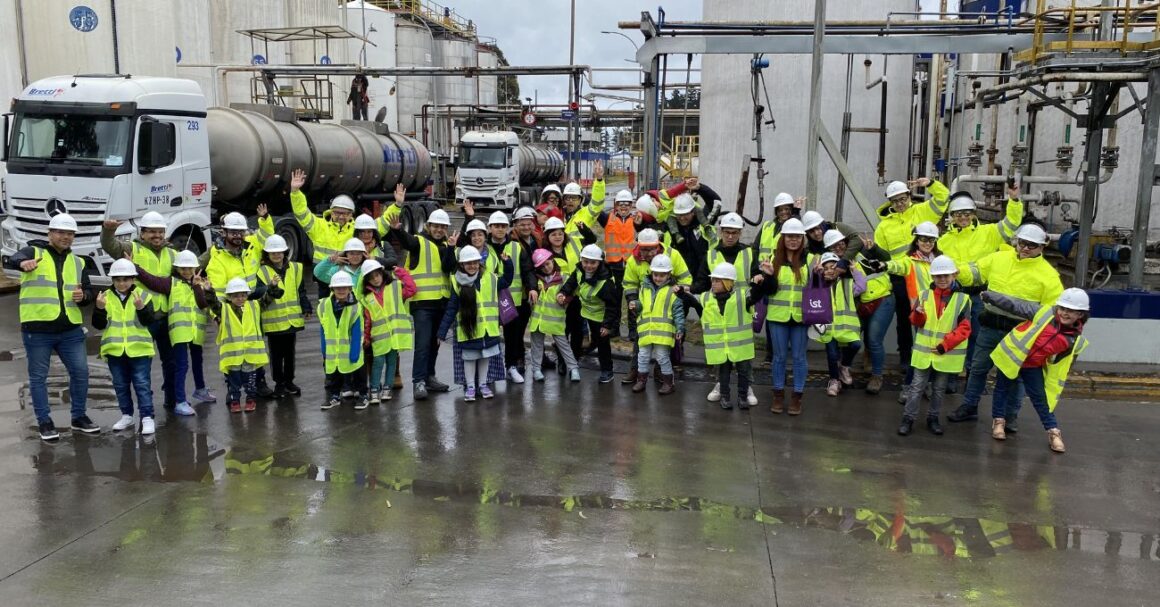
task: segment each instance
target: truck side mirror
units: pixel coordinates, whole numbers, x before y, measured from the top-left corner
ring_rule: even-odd
[[[138,160],[138,173],[143,174],[151,174],[157,169],[172,164],[176,158],[176,130],[174,124],[162,122],[149,118],[143,118],[139,125],[137,154]]]
[[[9,141],[10,121],[11,113],[5,113],[3,116],[3,138],[0,142],[2,146],[2,150],[0,150],[0,162],[7,162],[9,157]]]

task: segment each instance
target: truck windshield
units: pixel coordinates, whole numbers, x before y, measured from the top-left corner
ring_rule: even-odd
[[[130,118],[121,116],[19,114],[17,118],[10,144],[9,159],[16,161],[42,161],[48,163],[62,163],[109,167],[120,167],[125,164],[131,135]]]
[[[506,166],[507,158],[507,154],[506,147],[481,147],[461,146],[458,161],[459,166],[465,168],[502,168]]]

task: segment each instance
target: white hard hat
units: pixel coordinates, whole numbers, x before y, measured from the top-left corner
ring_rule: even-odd
[[[353,276],[346,271],[338,271],[330,277],[329,285],[331,288],[352,287],[354,286]]]
[[[583,192],[580,185],[574,182],[571,182],[566,185],[563,191],[563,195],[568,196],[583,196]]]
[[[135,277],[138,275],[134,263],[127,259],[118,259],[112,263],[108,276],[112,277]]]
[[[715,278],[724,280],[737,281],[737,272],[736,268],[733,264],[725,262],[721,262],[714,267],[710,274],[710,278]]]
[[[354,227],[355,230],[377,230],[377,224],[374,218],[367,214],[361,214],[355,218]]]
[[[268,237],[264,243],[263,250],[268,253],[276,253],[288,251],[287,243],[283,237],[275,234]]]
[[[459,250],[458,257],[458,263],[464,263],[482,260],[481,254],[478,249],[470,245],[466,245]]]
[[[184,250],[179,252],[178,252],[173,263],[173,267],[184,268],[196,268],[200,266],[197,255],[192,251]]]
[[[167,229],[167,223],[165,218],[159,213],[155,211],[152,211],[145,213],[137,224],[138,228],[146,228]]]
[[[899,181],[892,181],[886,186],[885,194],[888,199],[904,193],[908,193],[909,189],[905,182]]]
[[[644,194],[637,199],[636,204],[636,209],[642,213],[650,215],[654,217],[659,213],[655,202],[650,195]]]
[[[465,234],[469,233],[473,231],[485,231],[486,233],[487,227],[482,220],[474,219],[468,223],[464,230]]]
[[[547,194],[551,192],[561,195],[561,190],[557,184],[550,184],[543,188],[541,195],[541,199]]]
[[[824,222],[824,218],[820,213],[810,210],[812,211],[807,211],[803,214],[801,219],[806,230],[811,230],[823,224]]]
[[[953,259],[945,255],[939,255],[931,262],[930,271],[930,275],[953,275],[958,273],[957,267]]]
[[[226,230],[236,230],[245,231],[249,229],[249,227],[245,218],[241,213],[235,212],[229,212],[222,219],[221,227]]]
[[[76,221],[69,215],[64,213],[60,213],[52,217],[48,226],[50,230],[56,230],[76,232],[78,229]]]
[[[655,229],[647,228],[640,231],[637,236],[637,244],[646,246],[659,244],[660,241],[659,234]]]
[[[426,223],[436,225],[450,226],[450,219],[448,214],[443,209],[437,209],[432,211],[428,217]]]
[[[782,225],[780,233],[784,235],[805,235],[806,232],[803,224],[798,218],[790,218]]]
[[[629,202],[633,202],[633,196],[631,192],[626,189],[622,189],[616,193],[615,198],[615,203]]]
[[[830,262],[840,262],[841,258],[834,253],[830,252],[825,252],[821,257],[819,261],[819,265],[823,265]]]
[[[795,203],[794,197],[790,194],[783,192],[777,194],[774,200],[773,206],[775,209],[780,206],[790,205],[794,205]]]
[[[824,247],[828,249],[839,242],[843,241],[846,237],[837,229],[830,229],[825,232],[823,236],[823,241]]]
[[[738,213],[730,212],[721,217],[720,224],[720,228],[726,228],[741,229],[745,226],[742,218]]]
[[[939,232],[937,227],[933,222],[925,221],[918,224],[914,229],[913,234],[916,236],[921,236],[937,238],[939,237]]]
[[[225,291],[226,295],[237,293],[249,293],[251,289],[245,279],[240,277],[236,277],[228,281]]]
[[[355,252],[366,253],[366,245],[360,240],[356,238],[350,238],[344,243],[343,252]]]
[[[667,255],[663,253],[654,256],[650,263],[650,272],[672,272],[673,268],[672,259]]]
[[[950,200],[948,212],[969,211],[973,212],[977,210],[977,205],[969,193],[965,192],[960,192],[953,195]]]
[[[1090,311],[1090,300],[1088,295],[1083,289],[1077,288],[1068,288],[1062,292],[1056,303],[1059,306],[1078,311]]]
[[[1017,230],[1015,235],[1017,239],[1024,240],[1042,245],[1045,245],[1048,241],[1047,235],[1043,228],[1036,224],[1029,223],[1022,226]]]
[[[510,225],[509,219],[506,214],[501,211],[494,211],[489,217],[488,221],[488,225]]]
[[[551,217],[544,223],[543,230],[545,233],[552,230],[561,229],[565,229],[565,225],[563,221],[556,217]]]
[[[536,212],[533,207],[524,206],[517,209],[514,216],[514,220],[518,221],[526,219],[536,219]]]
[[[682,193],[676,197],[673,212],[678,215],[693,212],[697,206],[692,195],[687,193]]]
[[[599,261],[603,259],[603,252],[600,247],[594,244],[589,244],[583,248],[580,255],[581,259],[586,259]]]
[[[344,209],[353,212],[355,208],[354,200],[349,196],[345,194],[340,194],[332,199],[330,207],[333,208]]]
[[[378,261],[374,259],[367,259],[360,266],[361,270],[361,274],[364,276],[371,272],[376,270],[380,270],[384,268],[382,264]]]

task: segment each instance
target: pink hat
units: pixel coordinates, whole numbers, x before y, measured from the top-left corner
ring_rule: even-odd
[[[553,256],[552,252],[546,249],[541,248],[534,251],[532,255],[532,259],[534,267],[538,268],[546,261],[552,258]]]

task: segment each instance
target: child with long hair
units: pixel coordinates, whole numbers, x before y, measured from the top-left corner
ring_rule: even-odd
[[[437,334],[442,342],[455,328],[455,364],[457,371],[462,364],[463,376],[455,379],[465,388],[464,401],[475,402],[479,385],[479,395],[486,399],[495,397],[490,384],[504,379],[503,364],[491,365],[492,359],[502,355],[502,336],[499,319],[499,290],[510,287],[514,268],[506,253],[501,255],[503,274],[498,277],[482,269],[480,251],[469,244],[461,248],[458,255],[458,267],[451,280],[451,295]],[[478,385],[480,364],[488,368],[485,383]],[[492,374],[493,368],[499,368],[498,377]]]
[[[359,284],[359,297],[365,309],[364,316],[370,328],[370,353],[372,360],[370,367],[370,391],[369,404],[374,405],[393,399],[392,384],[398,364],[400,351],[413,349],[413,324],[406,301],[414,295],[417,289],[411,275],[403,268],[397,265],[390,273],[378,260],[370,259],[362,263]]]
[[[579,378],[578,364],[566,335],[566,304],[559,299],[560,290],[563,285],[563,277],[550,250],[540,248],[532,253],[532,261],[538,281],[538,288],[528,295],[533,308],[528,327],[531,333],[531,350],[527,363],[534,381],[544,381],[542,366],[546,336],[550,336],[559,353],[560,360],[557,364],[564,367],[578,382]]]

